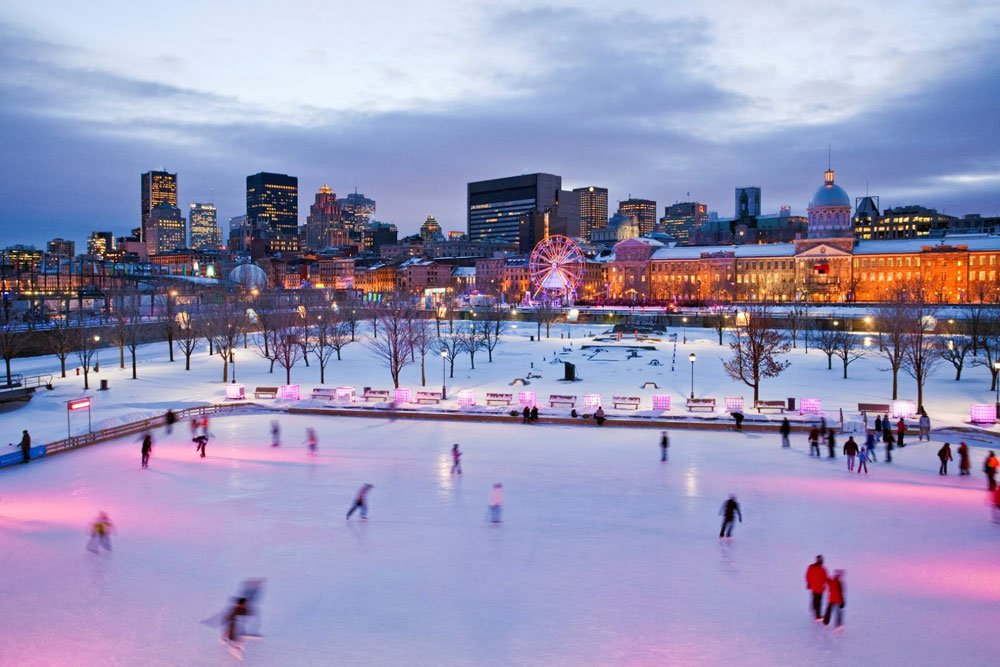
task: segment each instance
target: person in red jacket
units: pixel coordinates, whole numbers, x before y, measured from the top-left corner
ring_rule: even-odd
[[[960,458],[960,476],[965,476],[970,474],[970,466],[969,449],[965,442],[961,442],[957,450]]]
[[[814,613],[814,617],[817,622],[822,620],[822,598],[828,582],[828,575],[827,571],[823,565],[823,555],[817,555],[815,562],[808,567],[805,576],[806,584],[812,595],[812,608]]]
[[[901,417],[897,423],[898,445],[900,448],[905,447],[904,441],[904,437],[906,432],[906,424],[904,418]]]
[[[828,582],[829,595],[828,598],[828,605],[823,619],[824,625],[829,625],[833,610],[836,609],[836,616],[835,627],[839,628],[842,624],[843,620],[843,614],[842,610],[845,606],[844,588],[842,579],[845,572],[839,569],[834,571],[834,575]]]

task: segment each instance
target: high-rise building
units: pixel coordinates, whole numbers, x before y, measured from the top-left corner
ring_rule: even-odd
[[[706,205],[698,202],[681,202],[673,205],[665,206],[664,215],[659,221],[659,231],[669,234],[675,239],[679,245],[687,245],[690,239],[691,232],[708,219]]]
[[[362,230],[363,234],[363,246],[366,250],[377,251],[380,246],[395,244],[398,242],[398,231],[396,226],[391,223],[385,223],[373,220]]]
[[[735,191],[735,210],[734,217],[740,219],[755,218],[761,216],[761,190],[759,187],[752,186],[748,187],[738,187]]]
[[[626,217],[634,217],[638,223],[640,235],[644,236],[654,231],[657,220],[656,202],[652,200],[634,198],[630,198],[619,202],[618,209],[619,214]]]
[[[344,245],[348,242],[348,233],[344,224],[342,210],[336,195],[328,185],[324,184],[315,195],[315,201],[311,206],[304,230],[304,248],[311,250],[320,250],[328,247]]]
[[[442,228],[431,213],[421,226],[419,232],[422,239],[426,242],[433,242],[443,240]]]
[[[47,243],[47,254],[53,259],[72,260],[75,256],[75,242],[61,238],[54,238]]]
[[[141,210],[140,241],[145,242],[151,214],[153,210],[158,204],[165,202],[175,207],[178,205],[177,190],[177,175],[162,171],[151,171],[141,174]]]
[[[87,239],[87,253],[91,255],[103,257],[110,251],[115,250],[115,238],[112,232],[108,231],[93,231]]]
[[[367,227],[376,211],[376,202],[355,190],[339,201],[345,227],[349,232],[360,233]]]
[[[561,190],[561,176],[543,173],[536,173],[467,183],[467,220],[469,241],[499,241],[505,243],[517,243],[520,252],[528,252],[547,234],[579,235],[580,223],[580,201],[578,193]]]
[[[275,173],[261,172],[246,178],[246,215],[251,223],[266,222],[267,227],[273,236],[284,239],[297,238],[298,230],[298,177]]]
[[[608,189],[595,186],[588,186],[581,188],[577,188],[572,191],[580,197],[580,236],[589,241],[593,230],[606,228],[608,223]]]
[[[186,244],[186,223],[179,208],[164,201],[153,207],[146,232],[145,244],[148,255],[154,255],[185,248]]]
[[[190,248],[194,250],[217,250],[222,246],[221,231],[217,224],[217,210],[213,203],[191,203],[189,214],[190,238]]]

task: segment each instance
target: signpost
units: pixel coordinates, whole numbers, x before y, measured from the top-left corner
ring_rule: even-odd
[[[70,417],[71,413],[86,410],[88,417],[88,432],[92,432],[91,413],[91,399],[88,397],[66,401],[67,409],[67,437],[71,437]]]

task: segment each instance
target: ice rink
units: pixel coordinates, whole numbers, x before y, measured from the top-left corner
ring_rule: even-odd
[[[658,431],[630,428],[489,425],[324,417],[281,417],[283,447],[269,447],[269,414],[215,419],[207,459],[198,459],[185,423],[169,437],[158,431],[150,469],[142,470],[135,440],[104,444],[12,469],[0,474],[0,538],[2,545],[3,665],[235,665],[219,639],[220,629],[199,623],[221,611],[246,577],[267,577],[260,618],[264,639],[246,642],[247,665],[963,665],[995,665],[1000,585],[1000,526],[991,523],[981,466],[984,449],[974,448],[972,477],[937,476],[936,442],[896,450],[893,464],[875,463],[867,477],[847,473],[844,460],[810,459],[803,435],[794,436],[792,450],[781,450],[777,436],[713,431],[673,431],[669,463],[659,463]],[[811,621],[803,571],[819,552],[831,568],[846,568],[846,629],[839,633]],[[114,553],[96,556],[85,550],[87,525],[103,509],[115,522]],[[729,493],[737,494],[745,516],[732,541],[718,540],[720,506]],[[369,521],[343,518],[353,495],[364,481],[374,483]],[[502,481],[506,492],[502,526],[485,521],[490,487]],[[464,452],[462,477],[450,475],[449,448],[456,441]],[[310,458],[303,444],[307,425],[319,430],[320,454]]]

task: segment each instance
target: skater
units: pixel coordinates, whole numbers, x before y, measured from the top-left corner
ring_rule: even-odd
[[[828,458],[835,458],[835,448],[836,444],[835,439],[835,430],[831,428],[827,430],[827,434]]]
[[[665,462],[668,461],[669,439],[666,431],[661,431],[660,445],[661,453],[661,462]]]
[[[522,424],[526,424],[530,421],[531,415],[531,409],[526,405],[525,405],[522,412]]]
[[[732,538],[732,531],[735,521],[733,520],[737,517],[742,524],[742,517],[740,507],[735,495],[731,495],[723,504],[719,512],[724,518],[720,531],[719,538],[725,537]]]
[[[942,448],[938,451],[937,455],[940,461],[939,475],[947,476],[947,462],[953,460],[949,442],[945,442]]]
[[[828,581],[828,574],[823,565],[823,555],[817,555],[815,562],[808,567],[805,576],[807,588],[811,593],[811,604],[815,619],[817,622],[821,621],[822,603],[822,597]]]
[[[970,460],[968,447],[964,441],[959,443],[960,444],[957,450],[960,458],[959,462],[960,466],[960,476],[966,476],[970,474]]]
[[[868,468],[867,464],[869,459],[869,453],[867,449],[860,449],[858,453],[858,469],[857,471],[859,475],[863,468],[866,475],[868,474]]]
[[[843,451],[847,458],[847,467],[850,472],[853,472],[855,459],[859,452],[859,448],[852,435],[850,436],[844,446]]]
[[[19,445],[21,449],[23,458],[22,463],[27,464],[30,460],[31,438],[27,429],[22,430],[22,438]]]
[[[165,414],[165,423],[166,429],[165,431],[166,435],[172,434],[173,425],[177,422],[177,417],[175,413],[169,408]]]
[[[735,432],[742,432],[742,424],[746,416],[741,412],[732,412],[731,415],[734,419],[735,423]]]
[[[257,602],[262,593],[263,586],[266,580],[262,578],[255,578],[246,580],[241,584],[239,596],[246,600],[246,617],[255,619],[251,629],[249,622],[243,629],[243,635],[260,637],[260,626],[259,611]]]
[[[885,438],[885,462],[891,463],[892,461],[891,452],[893,448],[893,437],[890,429],[884,432]]]
[[[880,433],[881,433],[883,429],[881,416],[877,415],[876,418],[874,425],[874,429]]]
[[[280,447],[280,429],[278,420],[271,420],[271,431],[272,447]]]
[[[781,436],[782,446],[784,448],[790,448],[790,442],[789,438],[791,430],[790,423],[787,417],[784,417],[782,422],[779,428],[779,432]]]
[[[141,454],[141,468],[148,468],[149,459],[151,454],[152,444],[152,438],[150,433],[146,432],[142,437]]]
[[[539,417],[539,413],[537,405],[531,407],[529,418],[531,422],[537,422]]]
[[[462,475],[461,463],[460,461],[462,454],[459,449],[459,445],[456,443],[452,445],[451,453],[453,464],[451,470],[451,474],[455,474]]]
[[[314,428],[309,427],[306,432],[306,438],[305,445],[306,443],[309,455],[316,455],[318,444],[318,437]]]
[[[929,443],[930,439],[930,431],[931,425],[929,417],[924,410],[922,412],[918,424],[919,429],[918,442],[926,439]]]
[[[810,431],[808,437],[810,448],[810,456],[820,457],[819,444],[820,433],[818,428],[814,426]]]
[[[209,439],[206,435],[201,434],[192,439],[196,444],[196,451],[200,451],[200,457],[205,459],[206,455],[206,446]]]
[[[239,626],[239,617],[248,615],[247,602],[245,597],[240,597],[236,601],[232,608],[226,613],[224,618],[225,622],[225,632],[222,640],[227,644],[235,651],[239,651],[243,649],[240,642],[241,634]]]
[[[997,471],[1000,466],[1000,462],[992,450],[990,450],[984,464],[984,471],[987,477],[988,483],[988,490],[992,492],[997,489],[996,478]]]
[[[845,605],[844,586],[842,581],[845,571],[839,569],[834,571],[834,575],[828,582],[828,587],[829,593],[827,607],[823,621],[825,626],[830,624],[832,611],[836,610],[835,628],[840,628],[843,623],[843,609]]]
[[[200,422],[199,418],[193,417],[190,422],[190,433],[192,438],[196,437],[199,428]]]
[[[489,517],[491,523],[501,523],[501,517],[503,497],[503,484],[498,482],[493,484],[492,490],[489,503]]]
[[[206,436],[210,436],[209,429],[209,420],[207,415],[203,415],[200,422],[200,426],[202,431],[202,434]]]
[[[867,459],[873,462],[875,461],[875,450],[876,446],[875,437],[874,431],[868,430],[866,437],[865,448],[868,454]]]
[[[367,503],[367,494],[373,487],[371,483],[366,483],[361,487],[356,496],[351,507],[346,515],[346,519],[349,519],[352,514],[358,509],[360,508],[361,519],[367,520],[367,512],[368,508]]]
[[[605,414],[602,406],[598,406],[594,414],[594,419],[598,426],[602,426],[605,420]]]
[[[102,510],[97,518],[91,526],[90,539],[87,545],[87,549],[93,553],[98,553],[99,547],[103,547],[107,551],[111,551],[110,535],[113,529],[113,525],[108,515]]]
[[[884,415],[882,422],[883,436],[883,440],[888,441],[889,438],[892,437],[892,428],[890,422],[889,424],[888,415]]]
[[[898,446],[901,448],[905,447],[904,439],[906,431],[906,425],[904,420],[905,419],[901,417],[897,423]]]

